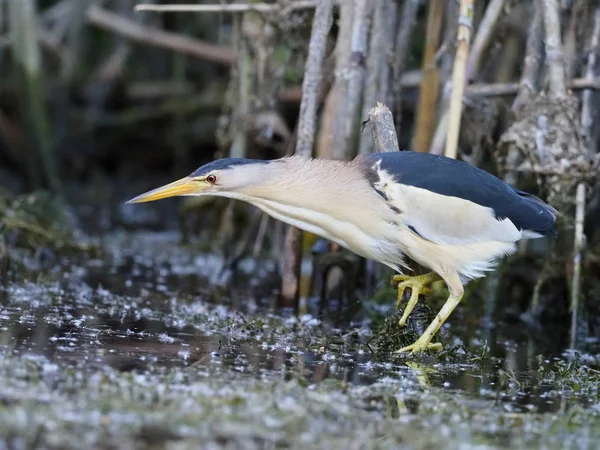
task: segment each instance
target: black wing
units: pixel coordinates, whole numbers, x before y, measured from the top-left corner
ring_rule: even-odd
[[[556,235],[554,226],[558,212],[552,207],[533,195],[515,188],[489,173],[462,161],[442,156],[410,151],[375,153],[359,157],[371,182],[378,174],[370,168],[379,160],[381,169],[393,175],[397,182],[428,190],[438,194],[461,198],[492,209],[498,219],[508,218],[519,230],[528,230],[544,235]]]

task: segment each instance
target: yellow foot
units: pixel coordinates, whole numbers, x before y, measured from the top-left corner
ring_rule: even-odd
[[[424,287],[428,284],[432,283],[440,278],[437,274],[433,273],[417,276],[395,275],[392,279],[392,285],[397,288],[398,293],[397,296],[396,308],[398,309],[403,298],[405,290],[410,287],[411,291],[411,295],[404,309],[403,314],[399,322],[399,326],[404,326],[410,314],[418,302],[419,295],[428,295],[432,292],[431,289]]]
[[[412,354],[420,353],[424,351],[430,349],[428,350],[440,351],[443,349],[443,345],[440,343],[429,343],[424,340],[422,341],[420,337],[416,342],[412,344],[397,351],[399,353],[409,352]]]

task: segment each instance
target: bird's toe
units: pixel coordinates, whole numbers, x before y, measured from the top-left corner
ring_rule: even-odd
[[[405,353],[409,352],[412,354],[416,354],[421,353],[427,350],[441,351],[443,349],[443,345],[440,343],[432,343],[419,340],[414,343],[401,349],[396,352],[399,353]]]

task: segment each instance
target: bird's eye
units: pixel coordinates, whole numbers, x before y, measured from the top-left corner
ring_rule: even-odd
[[[215,175],[210,175],[206,177],[206,181],[209,183],[213,184],[216,183],[217,179]]]

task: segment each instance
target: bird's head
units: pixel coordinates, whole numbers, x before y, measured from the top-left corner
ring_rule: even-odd
[[[148,202],[175,196],[188,196],[215,195],[233,197],[243,196],[251,187],[264,181],[265,167],[274,163],[273,161],[257,160],[238,158],[223,158],[206,164],[202,166],[188,176],[140,195],[128,201],[127,203],[137,203]]]

